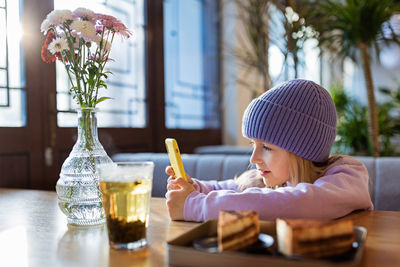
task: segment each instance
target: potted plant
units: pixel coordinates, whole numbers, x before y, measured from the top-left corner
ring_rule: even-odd
[[[378,114],[377,105],[375,99],[373,80],[371,71],[370,54],[370,49],[373,45],[379,54],[379,48],[382,44],[392,41],[398,42],[396,33],[393,28],[388,22],[393,16],[400,11],[400,4],[393,0],[345,0],[341,1],[325,0],[317,0],[308,2],[310,12],[307,17],[307,21],[319,32],[319,45],[341,55],[349,56],[356,61],[358,53],[361,59],[368,99],[368,116],[369,134],[371,139],[373,151],[373,156],[379,156],[379,135]]]

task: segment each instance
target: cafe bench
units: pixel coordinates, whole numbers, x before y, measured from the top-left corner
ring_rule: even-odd
[[[356,159],[362,162],[367,168],[370,178],[369,188],[372,201],[375,209],[380,210],[400,211],[400,157],[382,157],[378,158],[368,157],[356,157]],[[182,159],[186,172],[193,177],[203,180],[221,180],[232,179],[253,166],[249,163],[250,153],[210,154],[207,150],[194,154],[182,154]],[[152,197],[165,197],[167,181],[168,176],[165,173],[165,167],[169,165],[168,155],[165,153],[120,153],[112,156],[114,161],[153,161],[155,165]]]

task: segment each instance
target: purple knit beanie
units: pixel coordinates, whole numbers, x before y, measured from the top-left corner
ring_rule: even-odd
[[[296,79],[278,85],[271,89],[252,101],[247,108],[243,116],[242,127],[242,135],[248,138],[256,138],[280,147],[299,156],[315,162],[322,162],[328,159],[336,134],[336,110],[332,99],[327,90],[312,81]]]

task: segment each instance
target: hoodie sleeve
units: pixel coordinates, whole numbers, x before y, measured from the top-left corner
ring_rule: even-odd
[[[240,192],[231,189],[213,190],[211,184],[207,184],[207,188],[212,190],[196,191],[192,192],[186,199],[184,209],[184,217],[186,221],[203,221],[218,217],[219,210],[247,210],[249,209],[257,211],[261,220],[273,220],[278,217],[297,218],[334,219],[345,215],[357,209],[371,209],[373,208],[368,189],[368,173],[364,165],[351,157],[344,157],[331,166],[328,170],[325,175],[312,184],[306,183],[300,183],[294,187],[285,187],[274,190],[266,188],[250,188]]]
[[[237,186],[236,182],[232,179],[227,180],[223,181],[217,181],[213,180],[209,181],[201,181],[197,179],[193,179],[198,186],[199,186],[199,190],[198,192],[202,193],[207,194],[212,191],[217,190],[226,190],[226,189],[230,190],[237,191]]]

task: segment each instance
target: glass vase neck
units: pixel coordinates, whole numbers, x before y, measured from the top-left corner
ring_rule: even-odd
[[[78,126],[78,134],[77,145],[84,149],[91,151],[96,148],[100,144],[98,138],[97,120],[96,113],[97,110],[94,108],[77,108]]]

